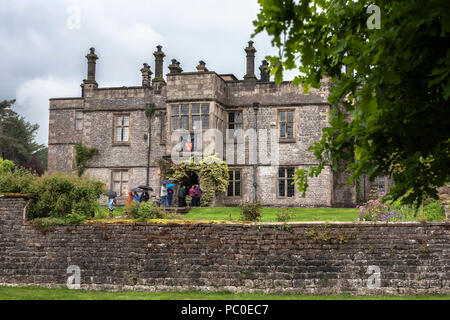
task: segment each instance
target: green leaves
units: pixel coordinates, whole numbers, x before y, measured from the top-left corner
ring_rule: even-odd
[[[280,48],[279,55],[268,59],[277,83],[282,81],[283,69],[297,68],[300,75],[293,80],[294,85],[301,84],[305,92],[321,85],[320,80],[326,76],[334,81],[328,98],[331,108],[330,127],[324,129],[322,139],[310,148],[319,163],[315,167],[297,170],[296,175],[299,190],[305,195],[309,178],[318,176],[323,168],[329,165],[336,169],[338,163],[346,162],[346,169],[352,171],[351,179],[358,179],[363,173],[373,179],[379,174],[389,175],[396,181],[390,195],[394,198],[402,197],[404,202],[420,202],[425,196],[436,196],[436,187],[450,181],[450,135],[448,130],[450,115],[450,49],[446,44],[450,43],[449,11],[447,0],[419,1],[377,1],[381,14],[381,29],[368,29],[366,23],[369,16],[365,10],[372,1],[314,0],[266,0],[260,1],[261,11],[255,23],[255,34],[265,31],[273,38],[272,44]]]
[[[75,151],[76,153],[75,157],[75,161],[76,163],[78,176],[81,177],[83,174],[85,170],[87,163],[87,161],[91,159],[97,154],[98,154],[98,150],[95,148],[89,148],[78,142],[75,146]]]

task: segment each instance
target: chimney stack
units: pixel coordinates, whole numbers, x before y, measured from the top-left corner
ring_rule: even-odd
[[[95,48],[91,47],[90,49],[90,53],[86,55],[86,57],[88,61],[88,66],[87,83],[96,83],[95,77],[96,69],[96,61],[98,58],[98,57],[95,53]]]
[[[140,70],[142,74],[142,86],[145,87],[150,87],[151,85],[151,75],[154,73],[150,70],[150,66],[146,63],[144,63],[143,66],[144,67]]]
[[[200,64],[196,67],[198,72],[208,72],[208,69],[206,67],[206,63],[202,60],[200,60],[199,63]]]
[[[247,71],[246,76],[245,74],[244,79],[256,79],[256,76],[254,72],[254,61],[256,49],[253,46],[254,41],[249,41],[248,43],[248,47],[245,48],[247,63],[246,62]]]
[[[179,63],[176,59],[172,59],[171,62],[173,63],[168,66],[168,67],[170,71],[170,74],[178,74],[182,72],[183,71],[181,67],[180,66],[180,61]]]
[[[268,71],[268,63],[266,60],[262,60],[262,63],[260,67],[259,66],[260,74],[260,81],[263,82],[269,82],[270,80],[270,75]]]
[[[160,45],[157,46],[157,52],[156,50],[153,54],[155,57],[155,77],[152,83],[159,82],[165,83],[163,76],[163,59],[165,56],[164,52],[160,49],[162,49],[162,46]]]
[[[82,84],[80,85],[82,89],[81,96],[84,97],[85,95],[85,90],[97,89],[98,85],[95,79],[96,67],[96,61],[98,57],[95,53],[95,48],[91,47],[90,49],[90,53],[87,54],[86,57],[88,61],[88,66],[87,79],[84,79]]]

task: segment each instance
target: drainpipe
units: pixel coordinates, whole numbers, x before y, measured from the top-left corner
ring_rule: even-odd
[[[151,119],[154,113],[155,109],[155,105],[153,104],[148,104],[147,103],[145,112],[147,117],[148,122],[147,145],[147,161],[146,180],[146,184],[148,187],[149,183],[150,165],[150,161],[151,141]]]
[[[253,165],[253,181],[254,195],[253,199],[255,203],[257,200],[257,169],[258,153],[257,155],[258,147],[257,124],[258,124],[257,120],[258,111],[259,107],[259,103],[255,102],[256,103],[253,103],[254,114],[254,118],[255,138],[254,146],[255,156],[255,162]]]

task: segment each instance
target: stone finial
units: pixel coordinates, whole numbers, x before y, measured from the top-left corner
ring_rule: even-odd
[[[157,52],[156,50],[153,54],[155,58],[155,77],[153,81],[154,82],[165,82],[163,76],[163,59],[165,56],[164,52],[162,50],[162,46],[160,45],[157,46]]]
[[[256,79],[256,76],[254,72],[254,61],[256,49],[253,46],[254,41],[250,41],[249,40],[248,45],[249,46],[244,49],[246,53],[246,66],[247,72],[245,76],[244,75],[244,79]]]
[[[266,60],[262,60],[262,63],[260,67],[259,66],[260,74],[260,78],[261,82],[269,82],[270,80],[270,75],[268,71],[268,67],[269,65],[267,61]]]
[[[143,66],[144,67],[140,70],[142,74],[142,86],[145,87],[150,87],[151,85],[151,76],[153,73],[150,68],[150,66],[146,63],[144,63]]]
[[[206,63],[202,60],[200,60],[199,63],[200,64],[196,67],[198,72],[208,72],[208,69],[206,67]]]
[[[168,67],[170,71],[170,74],[178,74],[182,72],[183,71],[181,67],[180,66],[180,61],[179,63],[176,59],[172,59],[171,62],[172,62]]]

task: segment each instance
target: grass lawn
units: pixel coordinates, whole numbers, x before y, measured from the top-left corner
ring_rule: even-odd
[[[289,208],[289,212],[293,212],[293,218],[289,221],[356,221],[358,217],[358,209],[350,208]],[[241,211],[239,207],[206,207],[202,208],[194,208],[188,213],[184,215],[184,219],[189,220],[232,220],[236,221],[240,219],[240,213]],[[263,208],[261,212],[261,222],[277,222],[277,218],[276,214],[277,210],[286,210],[284,207],[283,209],[277,208]]]
[[[72,290],[65,288],[51,288],[53,289],[38,287],[0,287],[0,300],[450,300],[450,295],[428,295],[406,296],[364,296],[334,295],[326,296],[322,295],[274,294],[252,293],[233,294],[228,292],[206,293],[193,291],[181,292],[136,292],[132,291],[116,292],[94,291]]]
[[[358,209],[352,208],[289,208],[289,212],[293,213],[293,218],[289,221],[356,221],[358,217]],[[197,207],[192,209],[187,213],[181,217],[185,220],[223,220],[236,221],[240,220],[240,215],[241,209],[238,207]],[[284,208],[263,208],[261,212],[261,222],[277,222],[276,214],[277,210],[287,210]],[[96,213],[96,218],[104,218],[109,217],[109,211],[107,207],[102,207],[100,213]],[[114,212],[114,216],[122,216],[124,213],[125,207],[117,207]]]

